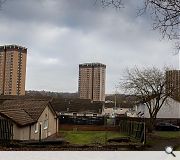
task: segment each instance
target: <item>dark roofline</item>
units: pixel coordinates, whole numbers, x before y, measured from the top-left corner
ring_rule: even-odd
[[[172,69],[174,70],[168,70],[165,72],[180,72],[180,70],[176,69]]]
[[[44,107],[44,109],[42,111],[39,115],[36,121],[38,120],[44,111],[46,107],[48,106],[53,113],[57,116],[57,115],[50,102],[51,101],[47,101],[47,106]],[[28,113],[27,114],[33,119]]]
[[[106,69],[106,65],[101,63],[85,63],[81,64],[78,64],[80,65],[78,66],[83,68],[84,66],[84,68],[89,67],[105,67]]]
[[[0,100],[23,100],[38,101],[51,101],[53,98],[49,96],[34,96],[20,95],[0,95]]]
[[[180,103],[180,97],[170,97],[169,95],[168,99],[169,98]]]
[[[46,100],[41,100],[45,102],[46,103],[38,106],[44,106],[41,108],[43,108],[41,112],[39,113],[37,118],[36,119],[32,117],[29,113],[30,112],[28,112],[24,109],[21,110],[25,110],[23,111],[27,113],[27,115],[35,122],[24,124],[25,125],[20,124],[11,118],[2,113],[1,112],[0,110],[0,115],[2,115],[7,118],[12,120],[12,121],[20,126],[25,126],[36,123],[44,111],[46,107],[49,107],[53,114],[57,117],[57,115],[55,111],[51,105],[50,101]],[[16,99],[12,99],[12,100],[9,101],[18,100]],[[23,101],[23,99],[18,99],[19,100]],[[32,101],[34,100],[29,100],[28,98],[28,101]],[[34,101],[38,101],[40,100],[36,100]],[[8,101],[10,100],[6,100]]]
[[[0,46],[0,49],[10,49],[14,48],[15,49],[19,49],[26,50],[27,52],[27,48],[19,45],[13,44],[9,45]]]
[[[52,112],[54,112],[55,115],[58,116],[51,103],[51,100],[48,104],[48,105],[50,108]]]
[[[19,127],[23,127],[29,125],[37,123],[37,121],[31,123],[23,124],[25,125],[20,124],[12,119],[12,118],[9,117],[0,112],[0,116],[2,116],[2,117],[11,121],[18,125]],[[28,113],[28,115],[29,115],[29,114]],[[30,117],[31,117],[31,116],[30,115]]]

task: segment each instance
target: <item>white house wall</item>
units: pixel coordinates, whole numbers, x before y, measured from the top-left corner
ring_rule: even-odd
[[[180,118],[180,103],[172,99],[169,99],[167,103],[164,104],[160,110],[157,115],[157,118]]]
[[[42,132],[41,139],[44,139],[51,135],[56,133],[58,130],[58,119],[56,119],[50,108],[47,106],[41,115],[38,120],[38,132],[35,133],[35,124],[22,127],[17,126],[14,122],[13,125],[13,139],[16,140],[30,140],[28,139],[35,140],[39,140],[39,125],[42,124]],[[46,129],[44,129],[44,122],[47,118],[48,120],[48,128]]]
[[[165,102],[159,111],[157,115],[157,118],[180,118],[180,102],[174,100],[170,98],[169,98],[167,102]],[[136,113],[140,112],[145,114],[143,115],[147,118],[149,118],[149,112],[147,106],[144,104],[139,104],[139,105],[135,107],[135,108]]]
[[[129,112],[129,108],[115,108],[117,109],[111,108],[104,108],[102,112],[102,115],[110,115],[110,116],[114,114],[114,113],[117,114],[125,114],[128,110]]]
[[[50,108],[47,106],[39,118],[37,124],[38,122],[38,132],[35,133],[35,126],[36,124],[33,125],[31,129],[31,139],[39,140],[37,139],[39,139],[39,135],[40,131],[39,132],[40,126],[41,123],[41,139],[44,139],[51,135],[56,133],[57,132],[56,129],[58,130],[58,123],[56,118],[55,120],[55,117]],[[48,128],[46,129],[44,129],[44,121],[47,120],[48,120]]]
[[[29,134],[30,132],[29,133],[30,129],[29,131],[30,126],[21,127],[17,126],[14,122],[13,125],[13,139],[16,140],[29,140]]]

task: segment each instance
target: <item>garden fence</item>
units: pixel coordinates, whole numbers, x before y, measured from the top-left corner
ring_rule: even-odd
[[[0,118],[0,143],[1,145],[5,145],[9,143],[13,138],[13,127],[12,122],[9,121],[5,119]]]
[[[144,144],[146,140],[146,133],[145,122],[139,122],[133,121],[123,120],[122,122],[121,120],[119,124],[120,128],[120,132],[123,133],[129,137],[129,138],[139,141]]]

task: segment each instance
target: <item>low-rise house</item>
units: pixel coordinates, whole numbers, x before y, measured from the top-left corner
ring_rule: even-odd
[[[71,99],[73,100],[67,99],[62,99],[58,100],[54,99],[52,101],[52,105],[55,110],[58,114],[60,116],[62,116],[63,115],[72,117],[73,115],[74,117],[77,116],[87,117],[96,116],[102,116],[102,112],[103,104],[102,102],[93,102],[93,104],[90,100],[80,99]]]
[[[129,117],[139,117],[141,115],[138,116],[135,110],[130,110],[126,112],[126,116]]]
[[[178,100],[176,100],[172,98],[167,98],[166,103],[165,101],[163,105],[157,114],[157,118],[163,119],[161,118],[168,119],[180,119],[180,101]],[[132,113],[136,115],[135,117],[142,117],[149,118],[149,114],[148,109],[145,103],[140,103],[136,104],[133,108],[134,112]],[[131,118],[130,114],[129,115]],[[152,100],[153,102],[153,99]]]
[[[52,105],[53,107],[57,113],[59,118],[60,124],[71,124],[80,125],[78,124],[85,125],[97,125],[104,124],[104,119],[103,121],[102,113],[103,103],[101,102],[91,102],[90,100],[80,99],[53,99],[52,101]]]
[[[128,110],[129,112],[129,108],[120,108],[122,107],[118,108],[113,108],[115,107],[111,108],[106,107],[104,108],[103,109],[102,115],[106,115],[112,117],[116,115],[116,116],[121,115],[125,115]]]
[[[5,100],[1,102],[0,109],[0,115],[5,118],[11,120],[13,124],[13,140],[37,140],[44,139],[58,132],[58,119],[56,114],[49,101],[45,100],[41,100],[23,99],[15,99],[11,100]]]
[[[113,103],[105,103],[105,106],[103,107],[102,114],[103,115],[111,117],[118,116],[122,116],[124,115],[125,117],[126,113],[127,112],[131,109],[132,106],[128,104],[122,104],[124,103],[120,104],[117,104],[115,108],[115,104]]]

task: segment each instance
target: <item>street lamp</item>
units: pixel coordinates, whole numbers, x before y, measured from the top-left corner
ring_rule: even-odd
[[[105,132],[105,146],[107,143],[107,127],[106,129],[107,125],[106,127],[107,123],[106,115],[104,115],[104,120]]]

